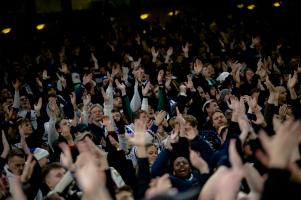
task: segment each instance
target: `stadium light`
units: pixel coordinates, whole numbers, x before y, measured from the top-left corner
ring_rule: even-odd
[[[11,32],[12,29],[8,27],[1,30],[3,31],[0,31],[4,34],[7,34]]]
[[[45,28],[46,25],[44,24],[38,24],[36,27],[37,30],[41,30]]]

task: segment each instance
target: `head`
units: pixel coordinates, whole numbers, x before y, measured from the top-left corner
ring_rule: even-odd
[[[156,159],[158,155],[158,150],[156,146],[157,145],[151,144],[150,144],[146,146],[146,148],[148,159],[150,165],[152,165]]]
[[[189,140],[193,140],[198,134],[198,128],[197,130],[198,123],[197,119],[194,116],[190,115],[186,115],[184,116],[183,116],[185,120],[184,130],[185,132],[185,137]]]
[[[284,104],[286,102],[287,98],[287,93],[286,89],[282,86],[278,86],[277,88],[276,86],[276,90],[279,92],[279,96],[278,98],[279,104]]]
[[[246,81],[250,83],[252,80],[254,76],[254,71],[252,69],[248,68],[245,73],[245,77]]]
[[[219,107],[216,101],[212,99],[211,99],[207,101],[206,101],[203,106],[203,110],[206,114],[207,112],[207,114],[210,118],[214,112],[219,109]]]
[[[224,126],[228,124],[228,122],[223,112],[219,110],[217,111],[216,111],[213,113],[211,118],[213,127],[217,130],[220,130],[218,129],[222,126]]]
[[[90,118],[92,122],[100,122],[102,120],[103,116],[103,108],[102,106],[98,104],[95,104],[91,106],[90,111]]]
[[[134,200],[133,191],[129,186],[126,185],[117,189],[116,190],[115,192],[116,196],[116,200]]]
[[[209,65],[212,65],[208,63],[207,63],[205,64],[204,65],[202,71],[202,75],[207,79],[211,77],[212,73],[211,75],[211,71]]]
[[[61,118],[57,120],[55,124],[56,129],[59,133],[63,135],[67,135],[71,133],[70,130],[70,128],[68,120],[63,118]]]
[[[8,167],[11,172],[15,175],[20,176],[22,173],[24,168],[25,162],[25,156],[24,152],[18,149],[14,149],[10,151],[8,157]]]
[[[32,134],[33,132],[32,124],[30,120],[26,118],[22,118],[17,121],[18,123],[19,132],[23,132],[25,136],[26,137]]]
[[[45,183],[51,191],[52,191],[59,182],[61,180],[65,173],[65,170],[63,166],[59,163],[50,163],[43,168],[42,172],[42,176]]]
[[[188,160],[184,157],[178,157],[178,159],[177,157],[173,163],[173,175],[180,178],[184,178],[182,179],[189,177],[189,176],[191,172],[191,168]]]
[[[119,96],[115,96],[113,100],[113,107],[117,109],[121,109],[122,107],[122,98]]]
[[[149,118],[147,112],[143,110],[139,110],[135,112],[133,118],[134,121],[138,119],[141,120],[142,120],[143,123],[147,124],[149,120]]]
[[[29,100],[27,96],[25,95],[21,95],[20,98],[20,106],[21,110],[27,110],[31,109],[30,101]]]

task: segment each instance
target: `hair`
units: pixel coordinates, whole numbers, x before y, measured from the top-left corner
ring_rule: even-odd
[[[198,122],[196,118],[194,116],[190,115],[184,115],[183,117],[187,123],[188,123],[193,127],[197,127],[198,126]]]
[[[53,97],[57,97],[57,93],[55,89],[52,88],[48,90],[47,95],[48,98]]]
[[[24,154],[23,150],[16,148],[11,150],[10,151],[8,155],[8,158],[7,158],[9,162],[13,157],[16,157],[14,156],[20,157],[25,159],[25,152]]]
[[[147,114],[147,112],[143,110],[139,110],[134,113],[133,114],[133,121],[134,121],[140,118],[140,115],[143,113]]]
[[[55,127],[57,131],[60,127],[60,124],[61,122],[64,118],[61,117],[57,119],[55,123]]]
[[[176,116],[174,116],[170,118],[169,121],[169,125],[173,128],[175,128],[176,122],[177,124]]]
[[[51,170],[64,168],[61,164],[57,162],[52,162],[54,163],[47,164],[42,170],[42,177],[44,181],[46,177],[50,172]]]
[[[210,120],[212,121],[213,117],[215,113],[221,113],[225,115],[224,112],[223,112],[219,109],[216,110],[216,112],[215,110],[211,116]]]
[[[129,192],[133,194],[133,191],[131,187],[127,185],[125,185],[121,187],[116,189],[115,192],[116,194],[124,191],[127,192]]]
[[[90,110],[90,112],[96,107],[100,108],[101,111],[103,111],[103,107],[99,104],[93,104],[90,108],[89,112]]]
[[[26,118],[22,118],[24,117],[20,118],[17,120],[18,127],[19,126],[29,122],[31,123],[30,119]]]

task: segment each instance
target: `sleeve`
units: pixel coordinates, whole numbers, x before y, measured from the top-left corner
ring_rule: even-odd
[[[140,109],[141,105],[141,100],[138,89],[138,83],[136,80],[134,88],[134,94],[132,98],[130,103],[130,107],[133,112],[135,112]]]
[[[124,113],[126,117],[129,122],[132,122],[132,111],[130,107],[130,104],[129,99],[127,95],[123,95],[125,96],[122,96],[122,104]]]
[[[19,91],[16,91],[15,89],[14,95],[13,108],[19,109],[20,107],[20,95]]]
[[[107,103],[105,101],[104,104],[104,115],[110,116],[109,117],[112,121],[112,112],[111,112],[113,108],[113,88],[111,84],[110,84],[106,91],[106,95],[107,95],[109,99]]]

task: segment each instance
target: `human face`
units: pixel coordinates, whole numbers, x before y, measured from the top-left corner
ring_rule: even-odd
[[[156,147],[153,145],[151,147],[150,145],[147,149],[148,160],[150,164],[153,164],[156,159],[158,155],[158,151]]]
[[[190,175],[191,169],[189,163],[187,159],[183,157],[179,157],[174,161],[173,166],[173,174],[178,177],[180,178],[184,178],[188,177],[189,173]]]
[[[32,134],[33,131],[31,122],[26,122],[20,125],[22,126],[20,127],[23,131],[25,136],[30,136],[28,135]]]
[[[30,104],[29,99],[25,96],[21,96],[20,99],[20,105],[21,109],[30,109]]]
[[[98,122],[102,120],[103,114],[103,110],[102,112],[101,108],[97,107],[94,107],[91,111],[91,120],[95,122]]]
[[[113,100],[113,104],[115,108],[122,108],[122,101],[121,97],[115,97]]]
[[[70,133],[70,128],[67,120],[66,119],[62,119],[60,123],[59,124],[59,129],[58,131],[63,135],[71,134]]]
[[[285,88],[283,87],[277,87],[277,89],[279,93],[279,98],[278,96],[279,103],[283,104],[286,100],[287,98],[287,92]]]
[[[193,127],[189,124],[191,123],[186,122],[184,126],[185,136],[188,140],[193,140],[196,136],[198,133],[197,129],[195,128],[197,127]]]
[[[55,187],[59,182],[64,175],[65,173],[65,169],[63,168],[58,168],[56,169],[52,169],[47,175],[45,180],[48,187],[49,187],[52,191]]]
[[[142,120],[143,123],[147,124],[148,120],[149,120],[148,115],[144,112],[140,114],[139,119]]]
[[[227,125],[227,120],[224,114],[220,112],[215,112],[212,117],[212,122],[213,126],[217,131],[221,126],[226,125]]]
[[[119,122],[121,119],[121,114],[118,112],[114,112],[112,113],[113,119],[117,122]]]
[[[14,156],[9,160],[8,164],[10,171],[15,175],[20,176],[22,174],[25,163],[25,158],[23,158],[19,156]]]
[[[207,112],[209,116],[216,111],[219,107],[217,103],[215,102],[210,102],[210,104],[208,108],[206,108]]]
[[[254,75],[254,72],[251,70],[247,70],[246,73],[246,79],[248,82],[252,82],[251,81]]]
[[[210,71],[208,67],[204,67],[202,73],[205,78],[210,78],[210,75],[211,77]]]

